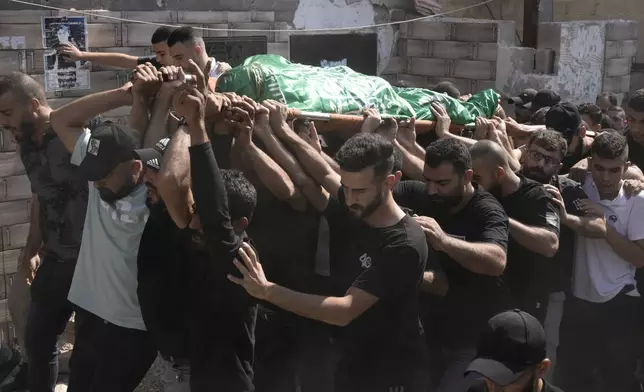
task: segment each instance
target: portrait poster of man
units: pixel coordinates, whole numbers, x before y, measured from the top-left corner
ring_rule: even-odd
[[[87,51],[88,36],[86,18],[82,16],[76,17],[64,17],[42,17],[42,29],[44,53],[45,77],[45,87],[47,92],[90,89],[89,63],[85,61],[74,61],[56,52],[62,44],[72,44],[82,51]]]

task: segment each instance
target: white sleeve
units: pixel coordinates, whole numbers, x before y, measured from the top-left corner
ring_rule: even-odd
[[[644,240],[644,194],[640,194],[632,197],[634,198],[628,221],[627,234],[628,239],[632,241]]]
[[[87,149],[89,142],[91,134],[88,129],[84,129],[84,132],[80,134],[78,138],[73,152],[71,158],[70,162],[74,165],[79,166],[85,157],[87,153]]]

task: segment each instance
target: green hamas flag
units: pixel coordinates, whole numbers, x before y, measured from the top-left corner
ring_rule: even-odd
[[[217,82],[217,92],[234,92],[240,95],[245,95],[257,101],[272,99],[282,102],[292,108],[303,111],[342,114],[361,113],[364,108],[372,106],[377,108],[381,114],[398,118],[407,118],[414,117],[420,120],[432,120],[433,116],[429,108],[431,101],[440,101],[446,106],[447,111],[455,124],[466,124],[474,122],[476,117],[491,117],[497,108],[500,96],[492,90],[485,90],[474,95],[469,101],[465,102],[426,89],[393,87],[382,78],[360,74],[345,66],[338,66],[326,68],[295,64],[278,55],[256,55],[246,59],[244,63],[221,76]]]

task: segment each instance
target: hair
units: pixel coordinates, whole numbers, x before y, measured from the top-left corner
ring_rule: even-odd
[[[568,144],[564,137],[559,132],[551,130],[540,130],[531,134],[527,144],[529,146],[534,144],[548,151],[554,152],[558,152],[562,158],[566,156]]]
[[[472,159],[467,146],[459,140],[452,138],[446,138],[444,139],[439,139],[433,142],[426,148],[425,159],[425,165],[426,165],[434,169],[443,163],[448,163],[452,164],[454,171],[461,175],[472,168]]]
[[[254,213],[255,208],[257,204],[257,191],[250,181],[243,175],[241,171],[235,170],[222,169],[220,170],[225,186],[227,195],[229,210],[231,221],[235,221],[245,217],[250,221]]]
[[[628,106],[631,109],[636,112],[640,113],[644,113],[644,89],[639,89],[641,90],[638,90],[629,97]]]
[[[392,85],[395,87],[404,88],[408,88],[410,87],[407,81],[403,80],[398,80]]]
[[[17,103],[26,104],[31,99],[37,99],[41,104],[46,105],[48,104],[43,87],[38,82],[28,75],[18,72],[14,72],[9,75],[0,78],[0,96],[9,93],[13,93],[13,98],[17,100]]]
[[[432,90],[433,91],[446,94],[451,97],[457,99],[461,96],[460,92],[452,82],[446,81],[444,81],[437,84],[436,84]]]
[[[590,119],[592,123],[591,125],[599,125],[602,121],[602,117],[603,113],[600,107],[594,104],[590,103],[584,103],[578,107],[580,115],[587,115]]]
[[[549,106],[538,109],[534,114],[533,114],[530,120],[530,124],[533,125],[545,125],[546,122],[545,117],[546,119],[546,114],[550,108],[550,106]]]
[[[394,160],[392,171],[395,172],[404,170],[403,169],[403,155],[402,151],[398,148],[394,148],[393,154]]]
[[[86,122],[84,126],[89,129],[93,130],[105,124],[111,123],[111,121],[107,120],[101,115],[98,115],[90,119]]]
[[[596,98],[607,98],[609,102],[612,106],[617,106],[618,104],[618,102],[617,95],[613,93],[603,92],[599,94],[600,95]]]
[[[151,38],[151,44],[166,43],[174,29],[170,27],[165,26],[161,26],[154,32]]]
[[[469,149],[472,160],[483,159],[492,164],[509,170],[508,158],[504,149],[498,144],[489,140],[482,140],[477,142]]]
[[[375,176],[385,176],[393,173],[394,161],[394,148],[391,142],[379,135],[375,134],[360,133],[351,137],[344,143],[335,156],[335,160],[341,169],[348,172],[359,172],[369,167],[373,167]]]
[[[595,137],[591,149],[591,154],[603,159],[614,159],[627,156],[628,154],[628,145],[626,137],[623,136],[615,132],[604,132]]]
[[[609,132],[607,133],[619,133],[617,134],[621,133],[615,129],[609,128],[604,128],[599,131],[599,133]]]
[[[62,23],[58,26],[58,31],[63,30],[64,30],[69,34],[71,34],[71,30],[69,25]]]
[[[170,47],[174,46],[177,43],[192,42],[194,43],[201,38],[195,30],[192,27],[186,26],[184,27],[176,28],[171,32],[167,38],[167,45]]]
[[[600,123],[602,129],[606,128],[607,129],[614,129],[615,127],[615,122],[606,114],[602,114],[602,118]]]

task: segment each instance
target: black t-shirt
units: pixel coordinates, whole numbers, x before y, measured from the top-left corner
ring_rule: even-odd
[[[559,249],[553,258],[552,269],[552,275],[545,277],[550,279],[548,284],[552,292],[569,290],[571,281],[575,248],[576,234],[572,229],[562,225],[560,230],[559,243]],[[565,205],[567,214],[578,216],[586,216],[580,205],[580,201],[588,198],[581,185],[565,176],[554,176],[550,184],[558,188]]]
[[[578,162],[590,156],[591,150],[584,151],[583,141],[579,146],[576,151],[569,155],[565,156],[562,162],[562,167],[559,172],[561,174],[565,174],[569,173],[570,169]]]
[[[437,257],[449,283],[449,290],[444,298],[423,294],[420,299],[430,306],[424,325],[438,338],[442,345],[450,347],[469,347],[476,343],[480,332],[490,317],[508,308],[508,289],[502,277],[486,276],[469,271],[452,259],[445,253],[430,250],[430,259]],[[495,244],[506,250],[508,242],[508,217],[499,202],[490,194],[475,184],[475,193],[463,209],[453,215],[427,200],[427,189],[424,183],[417,181],[403,181],[394,188],[394,196],[397,202],[404,207],[409,208],[419,215],[434,218],[446,234],[471,243],[490,243]]]
[[[185,254],[186,250],[178,229],[163,204],[151,207],[149,217],[142,235],[139,247],[137,260],[138,296],[144,322],[156,345],[157,350],[164,356],[185,359],[189,359],[189,333],[187,320],[190,282],[189,264],[185,263]]]
[[[144,57],[140,57],[136,60],[138,65],[144,64],[148,62],[152,64],[155,68],[159,69],[159,68],[163,66],[156,60],[156,56],[142,56]]]
[[[468,388],[468,392],[488,392],[488,389],[484,381],[482,379],[476,382]],[[554,386],[544,379],[543,382],[543,387],[540,392],[564,392],[559,388]]]
[[[552,291],[548,284],[553,273],[553,265],[557,261],[553,258],[549,258],[531,251],[522,246],[510,234],[508,250],[508,259],[505,272],[513,297],[517,298],[540,297],[547,295]],[[520,187],[513,193],[500,199],[501,203],[509,217],[525,225],[547,229],[559,235],[560,222],[558,209],[551,200],[550,196],[542,184],[519,175],[520,179]]]
[[[426,349],[423,343],[423,332],[419,319],[418,300],[419,290],[428,254],[427,244],[421,228],[411,217],[407,215],[393,226],[382,228],[369,227],[364,221],[353,216],[346,206],[344,199],[344,193],[341,189],[337,199],[331,198],[324,213],[329,223],[330,239],[331,278],[338,295],[343,295],[351,287],[359,288],[379,298],[378,302],[340,331],[344,344],[344,355],[339,368],[356,378],[372,377],[375,369],[399,369],[422,366],[426,357]]]
[[[630,132],[626,134],[629,148],[629,159],[631,163],[637,166],[642,170],[644,170],[644,147],[633,139]]]

